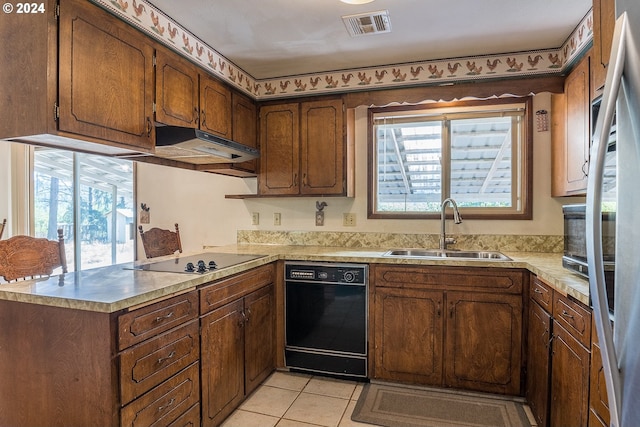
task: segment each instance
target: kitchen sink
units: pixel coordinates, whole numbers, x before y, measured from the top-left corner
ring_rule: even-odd
[[[473,259],[499,261],[509,261],[512,259],[498,251],[474,251],[452,250],[428,249],[393,249],[384,253],[383,256],[387,257],[408,258],[441,259]]]

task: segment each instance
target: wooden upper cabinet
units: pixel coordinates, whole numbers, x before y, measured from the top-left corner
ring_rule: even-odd
[[[197,70],[193,64],[173,53],[161,48],[157,48],[156,55],[156,121],[168,125],[198,128],[199,124],[199,78]]]
[[[257,127],[257,109],[256,105],[251,99],[236,92],[232,92],[232,126],[233,140],[244,145],[256,148],[258,144]],[[255,172],[257,169],[257,160],[253,160],[237,164],[237,167]]]
[[[233,139],[232,130],[232,99],[231,90],[222,83],[206,75],[200,74],[200,126],[201,130],[220,136],[227,139]]]
[[[294,103],[264,106],[260,109],[260,147],[261,151],[259,176],[258,181],[258,193],[264,195],[295,195],[299,193],[298,185],[299,163],[299,103]]]
[[[232,125],[232,92],[229,87],[204,73],[200,73],[196,65],[192,64],[178,55],[158,47],[156,63],[156,120],[162,124],[196,128],[229,139],[234,139]]]
[[[591,65],[592,79],[592,96],[598,96],[605,82],[608,64],[611,52],[613,34],[615,25],[615,0],[593,0],[593,56]]]
[[[322,100],[262,106],[260,115],[261,164],[259,182],[259,195],[346,195],[346,175],[345,164],[346,152],[343,104],[341,99]]]
[[[344,174],[345,147],[343,109],[343,105],[340,99],[305,102],[301,105],[301,194],[342,194],[344,190]]]
[[[146,150],[153,148],[155,139],[153,123],[153,95],[154,91],[153,66],[154,47],[151,42],[129,26],[98,7],[85,1],[66,1],[60,3],[59,34],[59,116],[58,123],[59,131],[79,135],[111,141]]]
[[[586,54],[566,79],[564,93],[552,96],[552,196],[557,197],[561,196],[582,195],[586,192],[591,133],[590,118],[591,106],[590,83],[590,54]]]

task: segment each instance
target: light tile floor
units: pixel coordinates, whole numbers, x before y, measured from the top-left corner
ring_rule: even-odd
[[[363,386],[361,382],[340,380],[317,376],[295,373],[276,371],[249,396],[241,406],[225,420],[221,427],[297,427],[312,426],[335,427],[360,427],[373,425],[354,422],[350,418]]]

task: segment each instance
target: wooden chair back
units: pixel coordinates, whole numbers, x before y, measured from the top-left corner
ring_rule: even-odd
[[[146,257],[151,258],[173,254],[177,251],[181,253],[182,249],[178,224],[175,222],[175,232],[154,227],[144,232],[142,226],[138,226]]]
[[[5,218],[2,223],[0,225],[0,239],[2,238],[3,232],[6,225],[7,220]]]
[[[51,275],[55,268],[61,267],[63,273],[67,273],[67,265],[64,244],[63,229],[57,229],[58,240],[56,241],[24,235],[18,235],[4,240],[0,240],[0,275],[6,281],[10,282],[22,279],[28,279]]]

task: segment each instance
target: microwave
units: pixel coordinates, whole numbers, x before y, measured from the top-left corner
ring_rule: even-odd
[[[564,225],[564,253],[562,259],[562,266],[588,279],[588,267],[586,251],[586,204],[563,205]],[[602,212],[602,224],[603,260],[605,271],[605,279],[610,310],[613,312],[615,274],[615,231],[616,233],[615,220],[616,216],[615,212]]]

